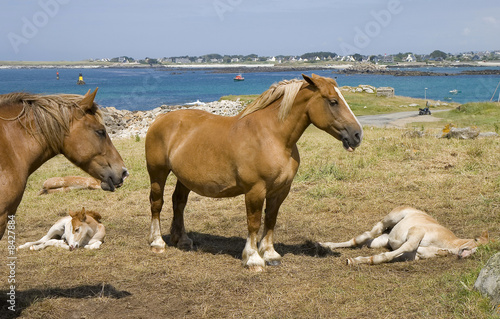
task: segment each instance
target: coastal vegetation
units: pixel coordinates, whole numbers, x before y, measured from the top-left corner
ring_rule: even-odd
[[[244,198],[212,199],[192,194],[186,210],[186,228],[197,249],[188,253],[169,246],[165,254],[158,255],[150,252],[147,241],[150,218],[148,195],[149,181],[145,165],[143,139],[126,139],[113,141],[131,173],[124,186],[113,193],[98,191],[80,191],[42,196],[36,195],[48,177],[84,174],[61,156],[49,161],[30,177],[24,197],[16,216],[16,245],[41,237],[56,220],[71,210],[83,208],[99,211],[108,234],[100,250],[67,252],[52,248],[37,252],[22,250],[17,252],[16,293],[21,318],[67,318],[71,316],[93,318],[142,317],[146,308],[149,317],[218,318],[239,317],[292,318],[492,318],[489,300],[473,289],[475,278],[488,259],[500,249],[500,243],[494,242],[481,248],[469,258],[460,260],[452,256],[434,259],[369,266],[349,267],[345,265],[345,258],[373,254],[366,248],[329,253],[316,247],[315,242],[346,240],[363,229],[368,229],[397,205],[406,204],[425,210],[460,237],[471,238],[488,229],[491,238],[498,239],[500,235],[500,171],[500,139],[454,140],[435,138],[441,131],[441,125],[423,123],[403,129],[365,127],[363,144],[353,153],[344,152],[340,142],[314,127],[308,129],[297,145],[301,154],[301,166],[279,216],[276,231],[276,250],[284,256],[282,266],[269,268],[262,274],[251,273],[240,267],[241,251],[245,244],[246,226]],[[475,124],[483,131],[491,128],[490,117],[499,120],[498,103],[468,103],[455,110],[439,113],[444,122],[451,121],[459,127]],[[345,94],[357,112],[383,99],[366,94]],[[162,222],[166,225],[171,221],[170,195],[175,187],[175,177],[168,178]],[[416,129],[425,133],[419,137],[407,133]],[[0,250],[7,252],[6,240],[0,242]],[[164,239],[168,242],[168,227],[164,227]],[[5,282],[0,291],[6,293]]]

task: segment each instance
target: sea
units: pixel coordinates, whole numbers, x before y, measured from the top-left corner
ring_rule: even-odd
[[[335,78],[340,86],[356,86],[364,84],[380,87],[394,87],[396,95],[418,98],[424,98],[446,102],[451,101],[461,103],[481,101],[499,100],[498,91],[493,95],[500,81],[500,75],[417,76],[402,76],[363,74],[349,75],[334,74],[331,69],[324,69],[304,71],[263,72],[242,73],[245,81],[234,81],[235,73],[217,73],[211,70],[140,68],[69,68],[57,69],[21,68],[19,69],[0,69],[0,94],[19,91],[44,94],[68,93],[84,94],[90,89],[99,88],[96,100],[101,106],[134,111],[141,110],[150,110],[163,105],[180,105],[198,101],[203,102],[215,101],[226,95],[237,95],[260,94],[276,82],[287,79],[300,78],[302,73],[319,75]],[[452,73],[459,73],[470,68],[445,68],[414,68],[410,70]],[[76,85],[80,72],[86,84]],[[469,70],[495,69],[495,67],[474,67]]]

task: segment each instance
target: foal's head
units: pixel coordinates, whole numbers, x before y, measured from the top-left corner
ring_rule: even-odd
[[[310,119],[314,125],[330,134],[343,143],[344,148],[350,152],[360,145],[363,135],[363,130],[361,125],[356,118],[343,96],[335,80],[328,78],[318,76],[314,74],[310,77],[303,74],[302,76],[309,85],[307,88],[312,91],[314,95],[309,99],[307,112]]]
[[[90,240],[94,236],[95,230],[95,226],[91,227],[92,224],[97,224],[101,217],[97,212],[90,211],[86,212],[84,207],[82,210],[71,212],[69,214],[72,218],[71,223],[71,227],[66,227],[65,232],[65,237],[68,244],[71,250],[81,247],[85,246]]]
[[[460,258],[464,258],[468,257],[474,253],[477,249],[478,246],[484,245],[489,243],[489,234],[487,230],[482,232],[481,236],[477,238],[469,240],[461,246],[458,253],[458,257]]]

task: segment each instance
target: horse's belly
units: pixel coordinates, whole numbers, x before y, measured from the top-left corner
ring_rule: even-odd
[[[211,181],[195,181],[185,180],[178,177],[181,183],[182,183],[188,188],[198,194],[203,196],[216,198],[229,197],[233,197],[239,195],[243,193],[242,189],[235,184],[237,183],[223,183]]]

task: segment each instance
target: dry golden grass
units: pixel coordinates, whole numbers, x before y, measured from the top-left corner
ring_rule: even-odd
[[[114,142],[132,173],[124,186],[114,193],[99,191],[77,191],[64,194],[36,195],[45,179],[51,176],[83,174],[61,157],[51,160],[32,176],[16,216],[16,245],[40,238],[56,220],[68,210],[84,207],[101,212],[107,231],[105,242],[98,251],[79,250],[71,252],[50,248],[39,252],[17,251],[16,279],[17,315],[21,318],[390,318],[487,318],[491,317],[488,300],[472,290],[477,273],[491,255],[500,249],[497,243],[490,244],[468,259],[460,260],[454,257],[370,266],[347,267],[345,258],[374,253],[366,249],[344,250],[329,254],[315,247],[314,242],[345,240],[369,228],[397,205],[406,204],[425,210],[461,237],[470,238],[488,229],[492,238],[500,237],[500,138],[469,141],[436,139],[430,129],[423,138],[402,137],[403,130],[365,128],[365,141],[355,153],[344,152],[340,143],[323,132],[310,127],[299,142],[302,164],[291,191],[281,210],[276,231],[276,250],[284,256],[281,267],[267,267],[264,273],[252,273],[241,267],[241,253],[246,239],[246,223],[243,198],[211,199],[192,194],[186,210],[186,227],[197,249],[188,253],[169,246],[163,255],[150,252],[147,241],[150,218],[148,198],[149,188],[145,166],[143,141],[128,140]],[[169,177],[162,216],[163,234],[167,241],[171,215],[170,200],[175,178]],[[5,298],[8,287],[6,277],[7,241],[0,241],[1,268],[0,293]],[[4,307],[0,317],[8,312]]]

